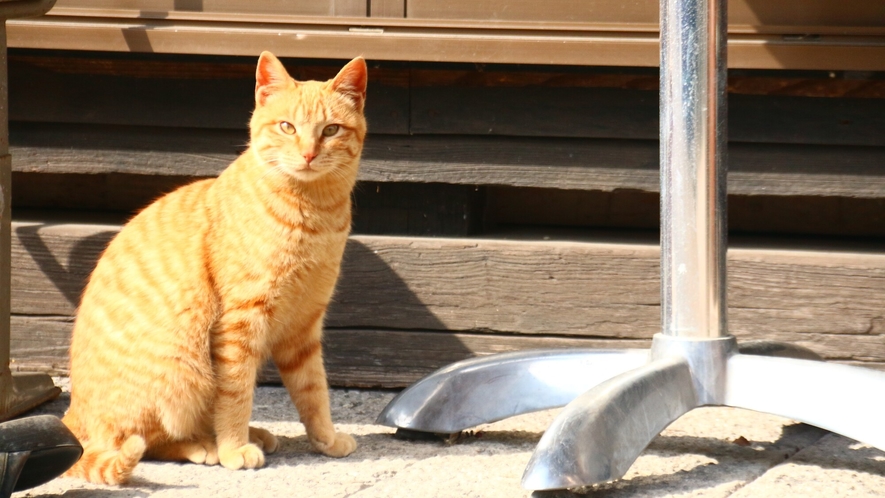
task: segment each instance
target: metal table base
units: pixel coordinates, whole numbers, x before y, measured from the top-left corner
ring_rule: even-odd
[[[885,392],[885,372],[812,360],[806,349],[770,343],[743,353],[727,331],[726,278],[726,61],[726,2],[722,0],[661,0],[661,212],[662,332],[655,335],[651,350],[581,350],[535,351],[496,355],[459,362],[433,373],[401,393],[382,411],[377,423],[418,431],[449,433],[516,415],[554,407],[566,406],[542,438],[524,473],[523,486],[535,490],[578,487],[621,478],[649,442],[674,420],[695,407],[710,405],[732,406],[775,414],[831,430],[885,450],[885,411],[877,393]]]
[[[377,423],[411,430],[447,434],[526,413],[557,407],[567,406],[543,435],[522,477],[526,489],[540,490],[579,487],[620,478],[656,435],[683,414],[699,406],[730,406],[774,414],[830,430],[885,450],[885,429],[880,398],[863,394],[885,389],[885,372],[817,361],[808,349],[774,343],[749,343],[739,349],[734,338],[689,339],[657,334],[650,350],[544,350],[492,355],[459,362],[439,370],[400,393],[382,412]]]

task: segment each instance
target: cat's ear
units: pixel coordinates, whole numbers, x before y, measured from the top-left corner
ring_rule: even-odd
[[[260,56],[257,64],[256,77],[255,97],[257,105],[263,105],[269,96],[273,94],[277,91],[286,87],[290,77],[281,62],[271,52],[263,51]]]
[[[332,82],[332,88],[337,92],[345,95],[351,98],[359,109],[362,110],[366,98],[367,76],[367,67],[365,61],[362,57],[357,57],[344,66]]]

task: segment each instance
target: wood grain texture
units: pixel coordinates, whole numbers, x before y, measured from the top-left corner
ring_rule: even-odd
[[[636,139],[657,140],[659,107],[657,91],[612,88],[540,87],[529,86],[523,87],[416,86],[412,90],[411,131],[416,134],[458,134]],[[741,142],[885,146],[881,129],[885,129],[885,99],[839,99],[746,95],[728,95],[728,136],[730,141]]]
[[[655,192],[659,191],[659,154],[657,140],[621,140],[517,137],[437,136],[412,136],[373,134],[366,141],[360,173],[361,181],[495,185],[605,191],[628,189]],[[15,173],[70,174],[116,174],[203,177],[217,176],[246,146],[247,137],[244,131],[216,129],[181,129],[157,127],[82,125],[12,122],[10,139]],[[729,193],[739,195],[885,197],[885,147],[733,143],[729,147]]]
[[[659,251],[654,241],[630,241],[597,236],[587,240],[511,240],[352,236],[348,245],[336,296],[327,316],[329,328],[363,328],[508,333],[606,338],[645,339],[660,328]],[[856,337],[880,337],[885,296],[885,255],[872,248],[814,247],[803,244],[778,248],[733,243],[728,255],[730,328],[733,333],[760,338],[780,337],[784,334]],[[73,314],[82,287],[98,255],[118,227],[110,224],[53,223],[17,221],[13,226],[12,310],[14,314],[64,316]]]
[[[523,350],[581,348],[605,349],[648,348],[651,340],[509,335],[472,333],[363,329],[357,330],[326,328],[324,340],[324,355],[329,382],[332,386],[368,388],[404,388],[437,369],[454,362],[477,356]],[[69,375],[68,347],[72,323],[68,317],[26,316],[16,315],[12,317],[12,371],[41,371],[56,375]],[[884,370],[882,335],[857,338],[853,341],[846,341],[844,336],[784,334],[776,339],[799,344],[815,351],[831,361]],[[259,374],[259,383],[280,383],[279,373],[270,362]],[[754,338],[738,334],[739,341]]]
[[[402,388],[439,368],[453,362],[481,355],[533,349],[592,348],[601,349],[648,348],[650,340],[619,340],[583,338],[504,336],[487,334],[363,329],[359,330],[327,328],[324,335],[324,355],[330,385],[337,386],[375,388]],[[41,371],[56,375],[69,375],[68,347],[72,324],[68,317],[25,316],[17,315],[11,320],[14,333],[12,342],[13,360],[12,371]],[[259,374],[259,382],[280,383],[279,373],[271,362]]]
[[[392,66],[370,70],[366,112],[372,133],[409,134],[461,134],[632,139],[658,139],[658,95],[654,74],[609,74],[597,72],[514,72],[505,67],[481,71],[458,71]],[[232,57],[223,61],[144,58],[139,59],[12,55],[9,62],[10,119],[28,121],[207,128],[244,130],[253,105],[254,61]],[[885,145],[880,129],[885,128],[885,104],[878,80],[835,80],[840,84],[787,81],[758,77],[736,80],[734,88],[745,88],[745,93],[731,93],[729,99],[729,139],[736,142],[860,145]],[[290,61],[295,78],[327,79],[338,66],[294,66],[301,61]],[[834,90],[845,98],[809,98],[806,88],[815,85]]]
[[[201,61],[127,60],[100,58],[12,56],[9,62],[10,119],[34,122],[54,122],[208,128],[240,130],[245,140],[249,117],[254,107],[255,59],[234,59],[219,63]],[[366,115],[376,133],[408,133],[408,74],[404,70],[390,69],[381,74],[377,69],[370,69],[369,77],[372,82],[367,91]],[[284,60],[294,78],[323,80],[333,77],[342,64],[302,68],[294,65],[297,61]]]
[[[442,69],[416,68],[410,73],[412,85],[418,87],[448,86],[495,87],[604,88],[655,91],[659,88],[658,68],[640,68],[618,69],[588,66],[567,68],[544,66],[531,68],[524,65],[517,67],[476,67],[469,69],[446,68]],[[833,72],[765,72],[730,68],[727,83],[727,90],[730,95],[757,95],[811,97],[885,98],[885,80],[878,79],[871,73]]]

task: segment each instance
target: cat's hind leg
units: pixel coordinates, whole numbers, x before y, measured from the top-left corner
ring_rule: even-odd
[[[263,450],[267,454],[274,453],[278,448],[279,444],[277,439],[273,434],[266,430],[261,428],[250,426],[249,429],[249,439],[250,443],[254,444]]]
[[[134,469],[145,453],[146,445],[144,438],[138,435],[132,435],[127,438],[119,448],[112,448],[96,443],[87,443],[84,448],[84,452],[79,461],[65,473],[65,476],[76,477],[84,479],[94,483],[115,485],[125,483],[130,477]]]
[[[179,441],[159,443],[153,446],[147,451],[146,456],[151,459],[182,462],[187,461],[199,464],[212,465],[217,465],[219,462],[217,448],[214,442],[209,439],[194,441]]]

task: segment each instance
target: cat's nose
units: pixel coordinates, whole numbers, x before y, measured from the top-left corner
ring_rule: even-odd
[[[303,152],[302,155],[308,165],[309,165],[316,156],[317,154],[314,152]]]

